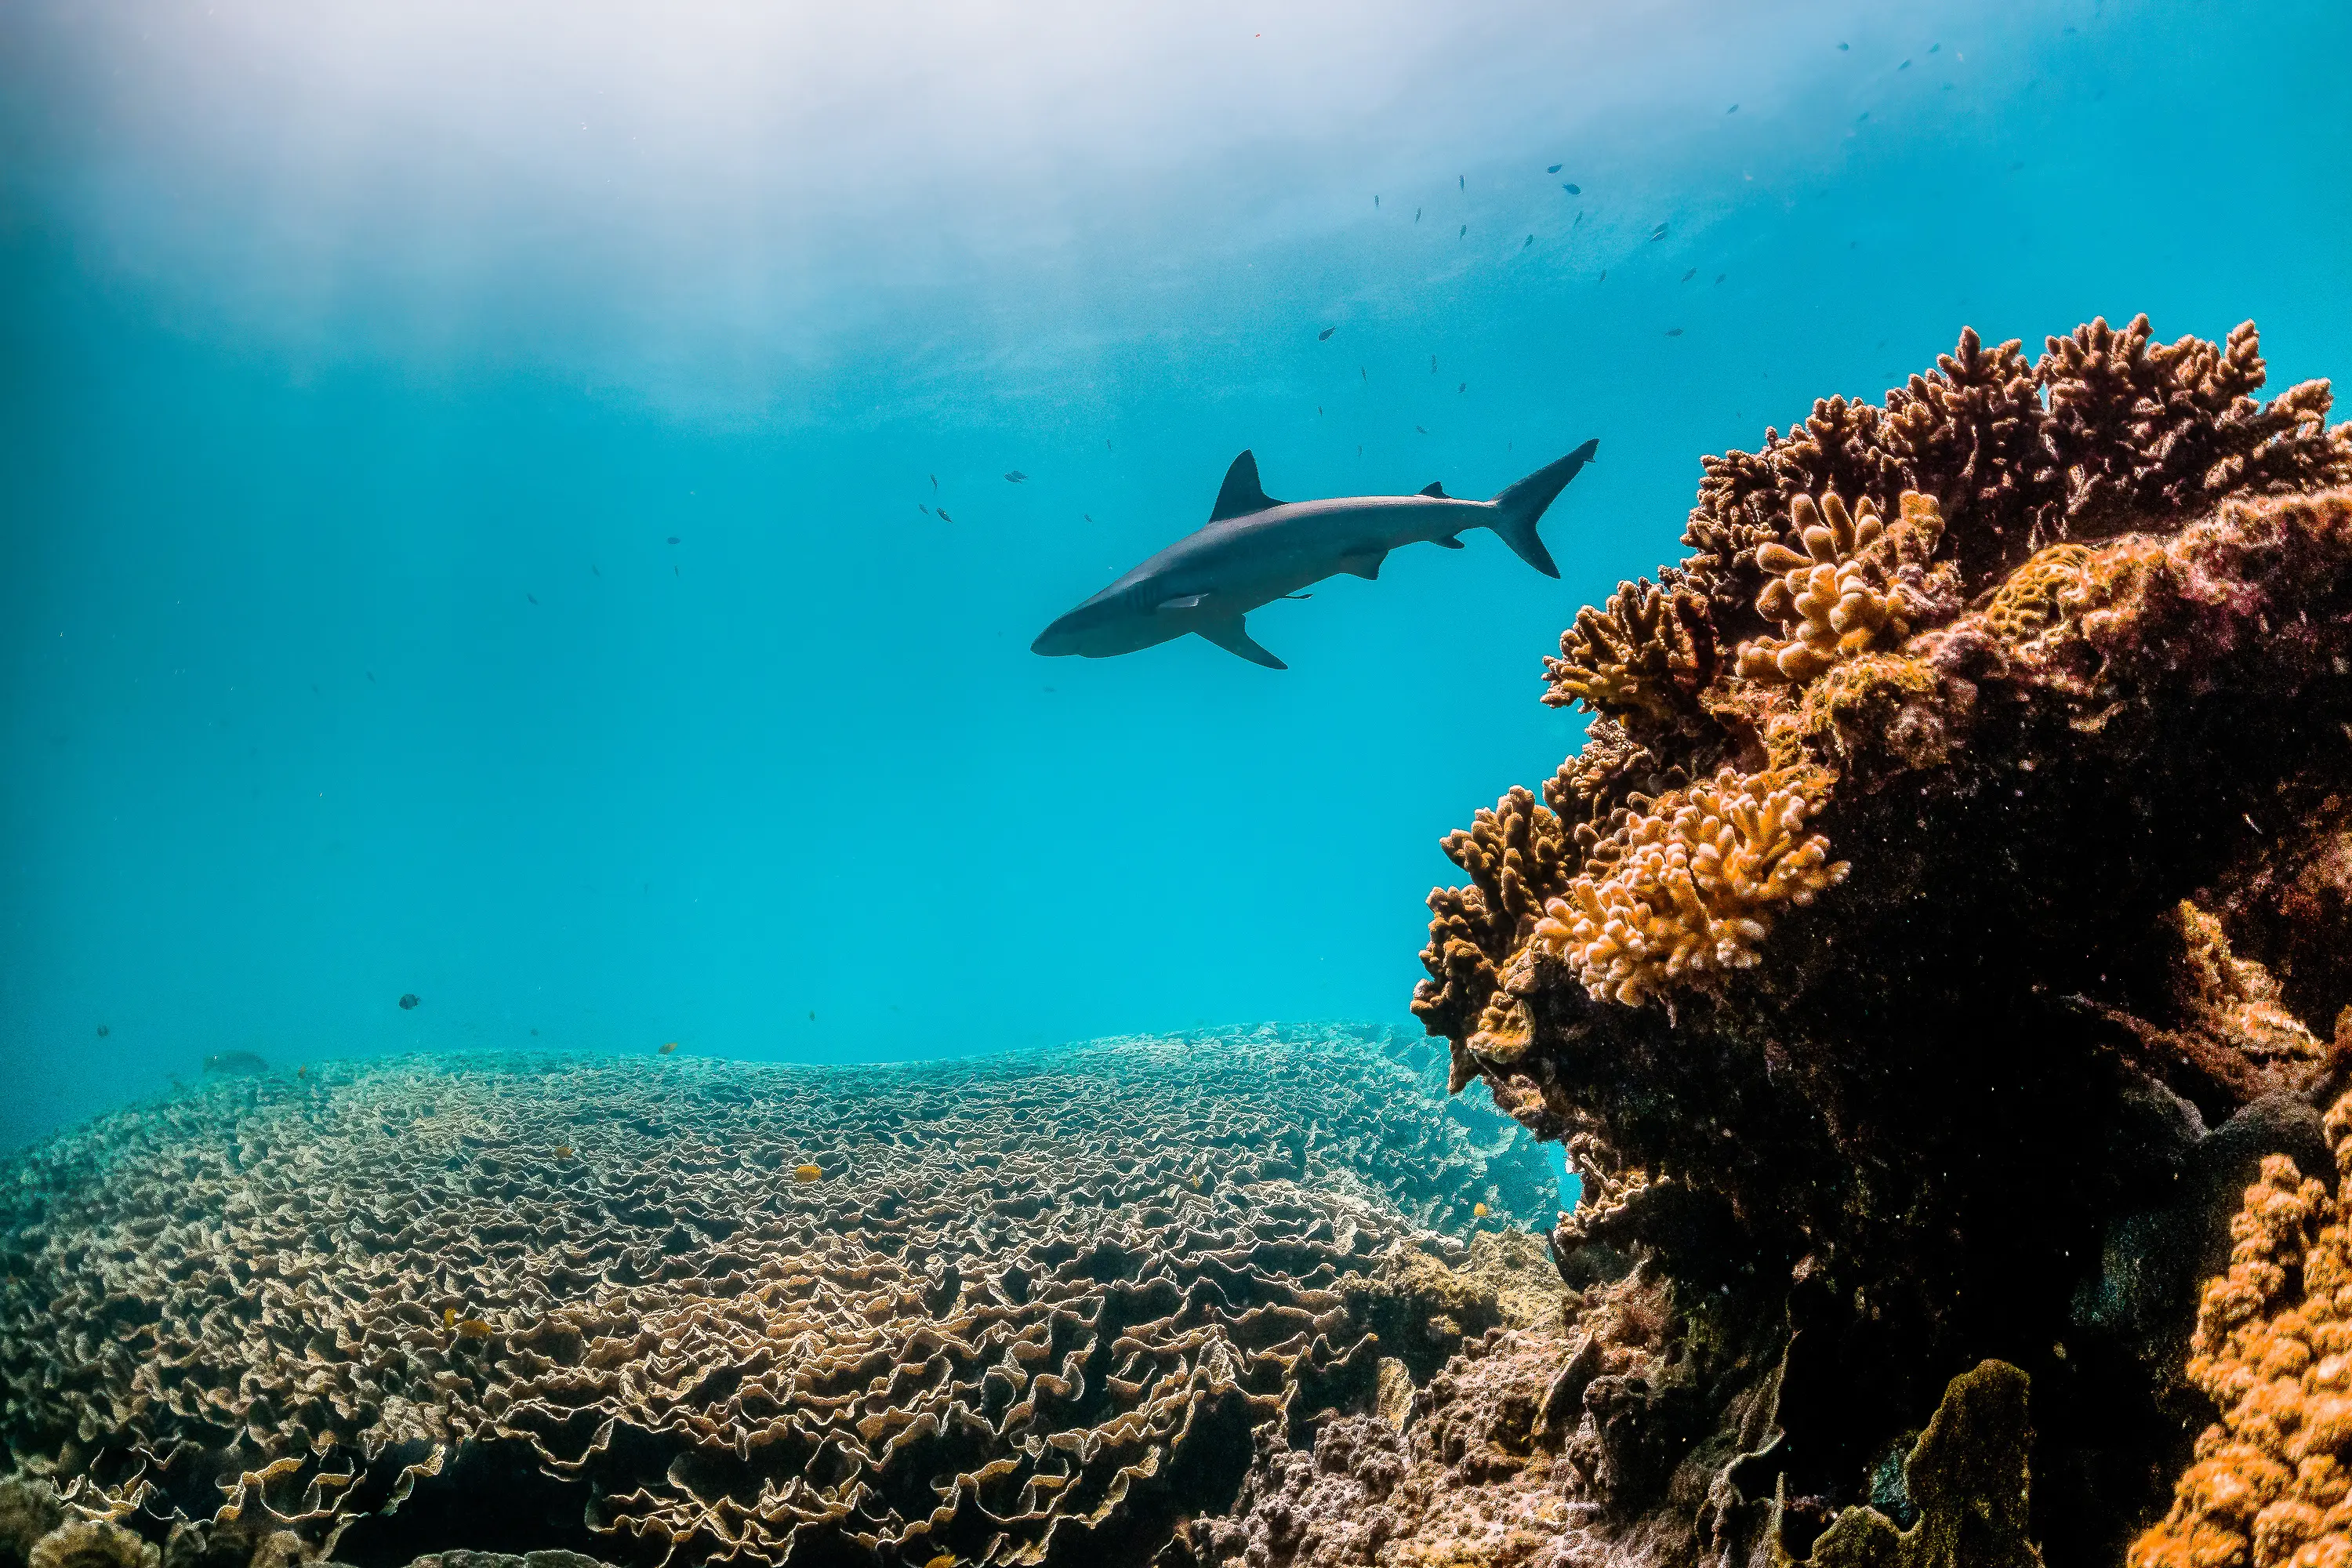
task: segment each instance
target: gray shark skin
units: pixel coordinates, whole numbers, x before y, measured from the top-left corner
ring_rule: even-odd
[[[1287,665],[1249,637],[1244,620],[1249,611],[1340,572],[1373,580],[1389,552],[1414,542],[1461,549],[1460,532],[1480,526],[1493,531],[1524,561],[1549,577],[1560,574],[1537,531],[1538,521],[1557,495],[1594,455],[1598,440],[1591,440],[1483,502],[1448,497],[1435,482],[1416,495],[1350,497],[1285,504],[1264,495],[1253,453],[1245,450],[1233,463],[1207,525],[1156,554],[1050,625],[1031,647],[1040,656],[1104,658],[1137,651],[1192,633],[1256,664],[1278,670]]]

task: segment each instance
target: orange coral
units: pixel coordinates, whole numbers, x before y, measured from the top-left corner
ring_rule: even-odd
[[[2337,1567],[2352,1560],[2352,1238],[2340,1201],[2321,1181],[2304,1177],[2289,1156],[2267,1156],[2231,1226],[2232,1247],[2228,1272],[2207,1285],[2200,1304],[2187,1374],[2223,1413],[2197,1440],[2194,1462],[2179,1479],[2170,1513],[2133,1545],[2128,1568]],[[2352,1175],[2352,1094],[2337,1100],[2324,1121],[2339,1171]]]
[[[1565,897],[1548,901],[1534,942],[1570,965],[1595,998],[1639,1005],[1675,979],[1752,966],[1780,905],[1803,905],[1845,878],[1847,864],[1828,862],[1828,839],[1805,826],[1825,799],[1831,779],[1817,770],[1787,769],[1744,776],[1727,766],[1713,779],[1665,795],[1625,826],[1619,858],[1601,876],[1580,874],[1570,881]]]
[[[1944,531],[1941,513],[1934,500],[1909,490],[1901,495],[1899,520],[1890,528],[1881,521],[1875,502],[1865,496],[1853,513],[1833,489],[1818,504],[1804,495],[1792,500],[1790,534],[1802,552],[1775,540],[1758,546],[1759,567],[1775,574],[1756,600],[1757,612],[1781,626],[1781,637],[1759,639],[1741,647],[1737,668],[1742,679],[1802,685],[1845,658],[1899,641],[1937,611],[1950,614],[1954,595],[1931,588],[1927,566]]]

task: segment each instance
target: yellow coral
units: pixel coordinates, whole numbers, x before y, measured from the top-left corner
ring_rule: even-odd
[[[2228,1271],[2206,1285],[2187,1372],[2223,1413],[2200,1437],[2168,1516],[2140,1537],[2128,1553],[2128,1568],[2337,1568],[2352,1560],[2352,1237],[2340,1200],[2319,1180],[2305,1178],[2288,1156],[2267,1156],[2231,1228],[2233,1244]],[[2324,1122],[2340,1170],[2352,1167],[2352,1094],[2336,1101]]]
[[[1754,965],[1780,905],[1803,905],[1846,877],[1847,863],[1828,861],[1828,839],[1805,826],[1827,798],[1830,778],[1817,770],[1788,768],[1746,776],[1727,766],[1712,780],[1664,795],[1622,829],[1618,858],[1572,879],[1565,896],[1549,901],[1533,941],[1571,968],[1595,998],[1638,1006],[1675,979]]]
[[[1803,495],[1790,502],[1791,535],[1803,552],[1779,542],[1765,542],[1756,550],[1757,565],[1772,575],[1755,603],[1759,613],[1782,626],[1782,637],[1756,639],[1741,647],[1737,666],[1740,677],[1759,681],[1804,684],[1848,657],[1901,641],[1937,608],[1927,586],[1924,569],[1944,531],[1941,513],[1934,499],[1906,490],[1901,498],[1899,520],[1890,528],[1882,521],[1874,500],[1865,496],[1852,513],[1833,490],[1818,504]]]
[[[1989,630],[2020,643],[2035,637],[2063,618],[2069,593],[2084,584],[2095,553],[2088,546],[2072,542],[2051,546],[2035,554],[2003,582],[1981,614]]]

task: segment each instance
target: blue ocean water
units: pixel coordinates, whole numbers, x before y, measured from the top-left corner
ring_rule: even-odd
[[[815,1061],[932,1056],[1256,1019],[1403,1019],[1443,833],[1571,749],[1578,721],[1537,704],[1538,660],[1577,607],[1673,555],[1704,452],[1751,447],[1831,392],[1874,395],[1975,328],[2027,339],[2146,310],[2166,339],[2260,321],[2275,386],[2352,364],[2352,184],[2342,176],[2352,13],[2333,1],[1484,7],[904,5],[815,12],[165,3],[134,11],[26,0],[0,23],[0,1131],[4,1148],[160,1089],[216,1050],[316,1056],[540,1045]],[[1250,447],[1274,496],[1495,490],[1591,437],[1601,448],[1543,525],[1564,581],[1540,578],[1481,533],[1461,553],[1417,548],[1251,619],[1289,670],[1271,673],[1192,638],[1114,660],[1039,659],[1027,646],[1045,623],[1203,520],[1229,461]]]

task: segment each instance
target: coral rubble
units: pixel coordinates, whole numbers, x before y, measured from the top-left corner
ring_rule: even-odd
[[[2308,1154],[2352,1047],[2352,426],[2327,427],[2327,384],[2301,384],[2265,404],[2254,329],[2159,344],[2144,319],[2052,338],[2040,358],[1964,333],[1956,351],[1874,405],[1832,397],[1758,452],[1707,459],[1682,561],[1579,616],[1548,666],[1546,701],[1591,710],[1586,742],[1537,795],[1517,789],[1444,846],[1468,882],[1435,890],[1415,1014],[1450,1046],[1454,1083],[1483,1079],[1499,1107],[1571,1152],[1587,1199],[1553,1234],[1564,1273],[1582,1284],[1643,1268],[1672,1285],[1675,1373],[1587,1416],[1655,1458],[1584,1527],[1695,1554],[1826,1551],[1840,1561],[1902,1561],[1825,1530],[1874,1496],[1958,1375],[1992,1356],[2033,1386],[2032,1535],[2056,1561],[2111,1557],[2152,1517],[2208,1406],[2180,1370],[2199,1275],[2216,1264],[2234,1190],[2266,1153]]]
[[[1192,1513],[1231,1499],[1258,1435],[1285,1439],[1327,1409],[1371,1407],[1384,1363],[1420,1381],[1499,1312],[1495,1289],[1428,1283],[1473,1260],[1474,1207],[1543,1225],[1556,1213],[1552,1172],[1517,1128],[1444,1100],[1431,1047],[1336,1029],[1131,1041],[1038,1056],[896,1068],[801,1069],[673,1058],[456,1058],[248,1076],[111,1118],[26,1154],[0,1171],[0,1428],[17,1475],[0,1484],[0,1531],[39,1563],[242,1567],[323,1559],[373,1568],[433,1554],[576,1552],[581,1563],[1141,1563]]]

